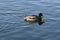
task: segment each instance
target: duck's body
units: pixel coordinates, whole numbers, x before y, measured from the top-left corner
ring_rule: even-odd
[[[35,15],[24,16],[26,17],[24,18],[27,22],[31,22],[42,21],[42,15],[43,17],[42,13],[39,13],[39,16]]]

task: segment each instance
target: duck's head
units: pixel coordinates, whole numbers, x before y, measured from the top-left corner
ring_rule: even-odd
[[[39,17],[42,17],[43,15],[43,13],[39,13]]]

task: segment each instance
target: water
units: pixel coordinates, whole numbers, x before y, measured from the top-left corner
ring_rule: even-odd
[[[60,40],[60,0],[0,0],[0,40]],[[24,21],[24,16],[27,15],[32,15],[33,14],[38,15],[38,13],[40,13],[41,11],[44,15],[43,20],[44,18],[45,23],[41,24],[43,25],[38,25],[38,23],[29,24]]]

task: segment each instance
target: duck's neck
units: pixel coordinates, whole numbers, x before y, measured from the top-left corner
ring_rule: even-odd
[[[42,21],[42,17],[40,15],[38,18],[38,21]]]

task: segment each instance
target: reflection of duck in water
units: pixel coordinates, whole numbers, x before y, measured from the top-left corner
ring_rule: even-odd
[[[43,15],[42,13],[39,13],[38,17],[37,15],[33,15],[25,16],[24,20],[25,18],[25,22],[26,21],[30,23],[37,22],[39,23],[39,25],[43,24],[42,20],[43,21],[42,19]]]

